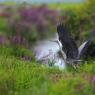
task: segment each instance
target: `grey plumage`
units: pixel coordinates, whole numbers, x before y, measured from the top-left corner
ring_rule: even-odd
[[[71,36],[71,34],[70,34],[68,29],[67,29],[65,25],[61,24],[60,23],[57,27],[58,37],[59,35],[59,41],[60,41],[62,45],[62,50],[65,52],[67,59],[65,59],[70,61],[71,60],[72,62],[72,59],[74,63],[77,63],[77,61],[87,56],[87,55],[91,56],[94,55],[95,57],[95,43],[94,46],[91,47],[93,47],[92,50],[90,49],[92,44],[91,41],[92,43],[92,39],[95,35],[95,32],[91,32],[91,33],[88,39],[78,48],[74,40]]]
[[[77,46],[75,42],[66,28],[67,27],[65,27],[61,24],[57,26],[57,30],[59,37],[59,42],[60,40],[62,44],[62,48],[65,53],[66,53],[67,59],[77,59],[78,57],[78,50]]]

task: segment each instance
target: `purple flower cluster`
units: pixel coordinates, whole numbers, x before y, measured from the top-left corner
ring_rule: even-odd
[[[92,83],[95,84],[95,74],[92,78]]]
[[[8,25],[9,33],[12,39],[12,43],[17,43],[15,44],[19,43],[17,44],[25,43],[22,40],[22,38],[26,40],[29,43],[27,44],[32,44],[29,42],[31,42],[43,37],[46,38],[43,36],[47,36],[45,35],[49,34],[49,32],[53,31],[54,28],[52,28],[56,25],[57,21],[57,17],[59,17],[59,13],[55,10],[53,10],[49,9],[46,5],[41,5],[43,6],[31,7],[25,7],[17,8],[17,11],[13,14],[12,12],[12,16],[9,18],[8,19]]]
[[[17,45],[21,45],[26,46],[27,42],[25,39],[18,35],[14,36],[13,36],[11,40],[13,44]]]
[[[0,45],[1,45],[5,44],[7,40],[5,36],[0,35]]]
[[[59,15],[57,11],[49,9],[46,5],[42,5],[44,6],[34,7],[30,8],[32,7],[29,8],[24,8],[19,11],[20,16],[24,21],[29,22],[32,24],[35,24],[39,30],[39,26],[42,30],[47,27],[48,27],[48,25],[49,23],[54,24],[58,23],[57,22],[57,18]]]

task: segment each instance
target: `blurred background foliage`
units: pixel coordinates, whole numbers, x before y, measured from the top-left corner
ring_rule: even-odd
[[[82,3],[76,4],[55,3],[47,4],[41,4],[35,5],[24,2],[20,4],[0,4],[0,44],[3,45],[11,45],[11,47],[13,47],[28,48],[28,49],[34,46],[34,45],[37,41],[45,39],[51,37],[56,33],[56,27],[58,23],[64,23],[65,25],[71,33],[73,37],[76,41],[77,45],[80,45],[84,40],[88,38],[90,33],[93,31],[95,31],[95,1],[93,0],[86,0]],[[65,5],[65,9],[64,7]]]
[[[1,22],[3,23],[2,26],[4,26],[4,21],[5,19],[7,24],[6,29],[7,27],[6,35],[10,38],[13,43],[23,44],[27,46],[28,45],[30,46],[32,42],[32,45],[35,41],[44,39],[49,37],[53,34],[55,33],[52,33],[56,31],[56,26],[55,28],[57,21],[57,19],[59,15],[57,10],[49,9],[47,5],[35,6],[30,6],[25,3],[26,4],[18,5],[17,7],[15,6],[11,6],[5,9],[1,15],[2,16],[6,18]],[[16,42],[13,42],[14,41]]]
[[[95,18],[94,13],[95,15],[94,10],[95,12],[94,8],[95,10],[95,2],[94,0],[90,1],[92,0],[85,0],[84,4],[81,4],[80,7],[76,7],[72,9],[67,9],[64,11],[63,9],[63,12],[61,12],[63,15],[63,19],[65,19],[65,23],[67,27],[72,34],[78,45],[80,45],[81,41],[82,42],[87,38],[91,31],[94,31],[95,27]]]
[[[1,7],[3,11],[0,12],[0,33],[4,32],[7,37],[9,38],[10,42],[15,43],[16,45],[16,43],[24,45],[25,47],[29,47],[37,41],[42,39],[47,38],[53,35],[56,31],[56,25],[60,22],[64,22],[68,29],[72,34],[74,38],[75,39],[77,44],[80,45],[82,41],[84,41],[91,31],[93,31],[95,26],[95,15],[94,11],[95,9],[94,5],[95,1],[93,0],[85,0],[85,2],[79,4],[75,4],[75,7],[74,4],[67,4],[67,7],[64,8],[65,4],[57,3],[59,4],[54,3],[54,4],[33,5],[26,3],[25,2],[19,5],[15,5],[11,6],[7,5],[6,6],[1,4],[0,7]],[[61,17],[61,21],[60,19]]]

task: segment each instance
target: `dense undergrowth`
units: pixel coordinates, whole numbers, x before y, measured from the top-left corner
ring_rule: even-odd
[[[35,61],[27,61],[21,60],[18,58],[10,54],[10,50],[9,52],[7,49],[2,48],[4,49],[0,48],[3,52],[0,51],[0,95],[77,95],[95,95],[95,61],[88,62],[84,62],[82,66],[79,67],[76,71],[74,70],[69,70],[63,69],[65,70],[60,70],[56,67],[48,67],[44,65],[39,64]],[[6,54],[6,49],[7,51],[7,53]]]

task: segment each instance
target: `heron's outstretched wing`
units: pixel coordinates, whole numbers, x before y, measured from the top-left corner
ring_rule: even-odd
[[[78,58],[80,59],[84,57],[85,53],[86,53],[88,48],[89,48],[90,42],[91,41],[86,41],[79,47],[78,51],[79,49],[79,53]]]
[[[79,60],[81,58],[94,57],[95,57],[95,30],[91,31],[88,37],[84,43],[79,47]]]
[[[95,57],[95,43],[94,43],[90,40],[86,41],[79,47],[79,53],[80,51],[79,55],[79,59],[83,58],[94,57]]]
[[[60,23],[57,27],[58,37],[59,35],[59,40],[62,44],[62,48],[65,53],[66,53],[67,59],[77,59],[78,55],[78,49],[76,44],[74,40],[72,39],[70,34],[65,26],[61,24]]]

